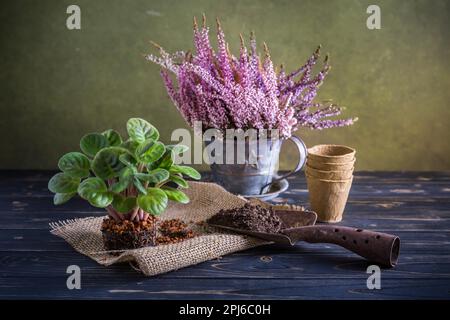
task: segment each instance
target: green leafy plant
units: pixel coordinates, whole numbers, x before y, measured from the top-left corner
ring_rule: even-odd
[[[188,177],[196,180],[200,179],[200,174],[191,167],[174,164],[174,157],[188,150],[185,145],[165,145],[159,141],[159,132],[155,127],[145,120],[138,118],[130,118],[127,123],[128,139],[124,141],[118,132],[112,129],[99,133],[90,133],[82,137],[80,144],[81,152],[70,152],[64,155],[59,159],[58,166],[61,171],[53,176],[48,183],[49,190],[54,193],[54,204],[59,205],[65,203],[77,194],[95,207],[106,209],[110,217],[117,221],[125,220],[138,221],[146,220],[149,214],[159,215],[167,208],[169,200],[181,203],[189,203],[189,197],[179,189],[188,188],[188,183],[184,177]]]

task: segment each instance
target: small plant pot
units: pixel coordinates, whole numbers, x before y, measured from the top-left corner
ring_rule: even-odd
[[[153,246],[157,245],[156,238],[156,220],[151,221],[147,221],[144,226],[143,222],[128,222],[120,221],[122,222],[108,221],[108,226],[116,224],[113,230],[105,227],[105,222],[102,226],[101,232],[105,250],[111,251],[118,250],[123,250],[136,249],[144,247]],[[133,227],[126,228],[125,223],[133,224]]]
[[[351,161],[355,158],[356,150],[350,147],[341,145],[317,145],[308,149],[308,161],[316,163],[346,163]]]
[[[327,171],[314,169],[307,165],[305,169],[306,174],[320,179],[331,180],[344,180],[349,179],[352,177],[354,168],[349,169],[351,170],[335,171]]]
[[[347,201],[353,178],[345,180],[326,180],[313,177],[307,174],[307,183],[309,195],[309,200],[312,210],[316,212],[318,216],[318,221],[332,223],[340,222],[342,220],[344,211]]]
[[[323,163],[311,161],[310,159],[307,159],[307,166],[308,166],[313,169],[325,171],[346,171],[354,169],[355,159],[349,162],[345,163]]]

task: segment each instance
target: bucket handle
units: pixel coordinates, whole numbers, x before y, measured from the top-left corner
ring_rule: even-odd
[[[263,186],[260,191],[261,195],[265,189],[269,186],[274,183],[282,180],[298,172],[302,169],[306,162],[308,152],[305,143],[298,137],[294,135],[287,139],[290,140],[294,143],[297,148],[299,155],[298,162],[295,168],[291,171],[284,175],[280,177],[275,178],[269,183]]]

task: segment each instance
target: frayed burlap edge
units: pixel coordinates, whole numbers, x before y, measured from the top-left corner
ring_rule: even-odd
[[[215,229],[199,226],[195,223],[205,220],[221,209],[228,209],[242,206],[247,200],[230,193],[216,184],[201,182],[190,182],[190,188],[185,191],[192,201],[186,205],[172,203],[161,219],[179,218],[189,223],[198,236],[179,243],[156,246],[118,252],[114,255],[104,249],[100,229],[102,221],[105,217],[92,217],[54,222],[50,223],[51,233],[64,239],[77,251],[88,256],[100,264],[106,266],[122,262],[133,262],[145,275],[150,276],[168,272],[213,259],[235,252],[244,250],[268,243],[268,242],[242,235],[225,233]]]

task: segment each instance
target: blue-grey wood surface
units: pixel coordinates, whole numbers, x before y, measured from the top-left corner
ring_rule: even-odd
[[[381,269],[381,290],[369,290],[366,285],[368,263],[354,254],[334,245],[299,243],[294,247],[271,245],[237,253],[180,270],[149,278],[135,271],[127,264],[104,267],[76,252],[63,240],[50,234],[48,224],[52,221],[105,214],[101,210],[93,208],[80,199],[74,199],[65,205],[55,207],[52,203],[52,196],[47,190],[47,181],[53,172],[37,171],[0,171],[0,298],[7,299],[77,298],[88,299],[338,299],[377,299],[450,298],[450,173],[434,172],[358,172],[355,177],[344,219],[340,224],[391,233],[400,236],[402,242],[398,267],[391,269]],[[290,188],[273,202],[307,205],[307,189],[303,174],[289,179]],[[66,286],[66,267],[73,264],[81,267],[81,290],[68,290]]]

